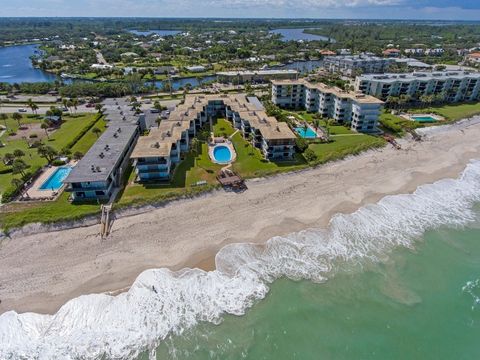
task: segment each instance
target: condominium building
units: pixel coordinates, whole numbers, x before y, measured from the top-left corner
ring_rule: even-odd
[[[282,70],[261,70],[233,71],[219,72],[216,74],[219,82],[234,83],[256,82],[260,83],[263,82],[267,82],[274,79],[296,79],[298,76],[298,71],[291,69],[286,69]]]
[[[188,152],[192,139],[202,127],[217,117],[223,117],[232,122],[233,127],[238,129],[245,138],[252,138],[254,146],[260,149],[267,160],[286,160],[293,159],[294,155],[295,135],[286,123],[279,122],[273,117],[267,115],[261,103],[254,97],[248,97],[242,94],[234,95],[206,95],[198,96],[190,95],[186,96],[184,104],[178,106],[170,115],[168,119],[162,120],[158,127],[152,128],[147,136],[140,137],[132,153],[131,157],[134,161],[135,170],[140,181],[161,180],[169,179],[175,167],[182,160],[182,154]]]
[[[382,58],[374,56],[361,54],[362,55],[354,55],[336,56],[326,57],[324,60],[324,68],[331,72],[340,73],[347,76],[353,76],[357,74],[370,73],[382,73],[386,72],[394,61],[392,58]]]
[[[86,154],[74,167],[64,182],[67,186],[66,190],[72,193],[73,200],[108,200],[121,185],[122,177],[127,166],[132,151],[140,133],[145,127],[145,116],[141,114],[135,114],[126,100],[109,99],[104,102],[104,114],[108,127]]]
[[[408,95],[415,98],[418,98],[423,95],[441,95],[448,102],[475,101],[479,99],[480,89],[480,73],[465,71],[446,71],[444,72],[418,72],[403,74],[362,75],[357,77],[355,83],[355,89],[360,92],[385,100],[391,96]]]
[[[304,109],[310,112],[320,113],[325,118],[333,118],[337,123],[344,124],[350,124],[352,130],[360,132],[375,132],[377,129],[378,119],[383,103],[381,100],[361,93],[347,92],[335,87],[330,87],[323,84],[313,84],[302,79],[293,81],[292,80],[272,81],[272,102],[278,106],[283,108]]]

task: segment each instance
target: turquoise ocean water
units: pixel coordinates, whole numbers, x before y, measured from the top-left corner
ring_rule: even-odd
[[[480,359],[480,229],[472,227],[460,230],[443,229],[426,233],[414,249],[400,249],[395,251],[385,263],[369,263],[339,272],[333,279],[321,284],[304,281],[279,280],[273,284],[267,297],[242,316],[227,316],[220,325],[203,323],[179,336],[172,336],[157,349],[156,359],[383,359]]]

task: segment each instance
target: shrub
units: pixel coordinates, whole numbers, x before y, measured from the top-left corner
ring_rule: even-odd
[[[309,162],[315,162],[313,161],[317,160],[317,156],[314,151],[310,149],[306,149],[303,154],[304,158]]]
[[[308,144],[306,140],[302,138],[296,138],[295,143],[296,147],[298,151],[298,152],[302,153],[308,148]]]
[[[60,166],[65,165],[65,161],[58,159],[57,159],[53,161],[52,164],[54,166]]]
[[[12,186],[9,186],[2,194],[2,202],[6,203],[12,201],[17,194],[18,193],[18,189]]]

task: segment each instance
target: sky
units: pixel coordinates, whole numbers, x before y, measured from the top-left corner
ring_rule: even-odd
[[[65,16],[104,17],[235,17],[298,18],[328,18],[399,19],[431,19],[454,20],[480,20],[480,0],[15,0],[0,0],[0,16],[40,16],[61,17]]]

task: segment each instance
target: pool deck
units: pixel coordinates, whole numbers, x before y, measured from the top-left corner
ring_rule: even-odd
[[[30,200],[54,200],[63,192],[64,186],[59,189],[55,190],[48,189],[42,190],[41,187],[46,180],[60,167],[51,166],[46,168],[42,173],[27,189],[24,193],[24,197],[28,198]],[[62,166],[74,166],[76,162],[72,161]]]
[[[409,113],[404,113],[400,115],[404,119],[416,122],[425,123],[432,123],[441,121],[445,120],[445,118],[439,115],[431,113],[426,114],[418,113],[413,114]],[[431,121],[420,121],[414,118],[416,117],[422,117],[427,118],[425,117],[430,117],[435,120]]]

